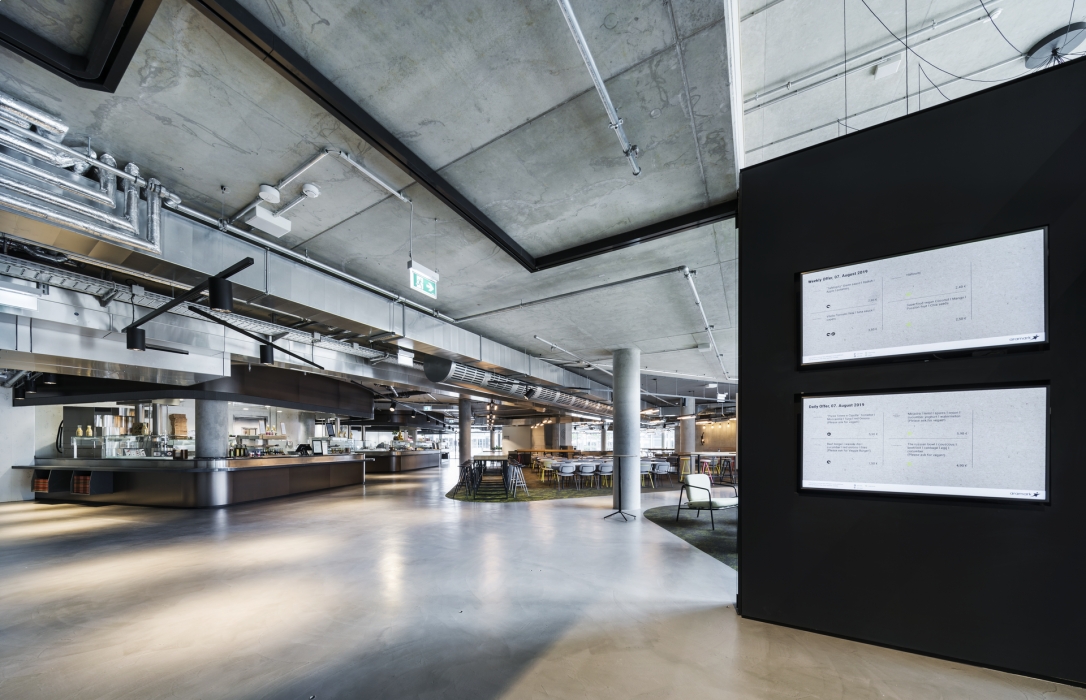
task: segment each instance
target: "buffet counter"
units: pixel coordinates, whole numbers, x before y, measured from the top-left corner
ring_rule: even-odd
[[[118,504],[190,508],[213,507],[365,483],[366,465],[374,457],[357,454],[307,456],[292,455],[251,458],[197,459],[183,460],[147,458],[84,459],[62,458],[37,458],[33,466],[18,466],[13,468],[33,470],[32,485],[37,500],[107,504]]]
[[[442,450],[385,450],[383,451],[365,451],[364,455],[373,460],[368,470],[375,473],[397,473],[441,466]]]

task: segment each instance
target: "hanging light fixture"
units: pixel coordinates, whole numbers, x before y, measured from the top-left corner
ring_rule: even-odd
[[[229,280],[219,277],[212,277],[208,279],[209,301],[209,305],[211,309],[222,312],[229,313],[233,312],[233,301],[232,284]]]
[[[260,363],[263,365],[274,365],[274,346],[264,344],[260,346]]]
[[[142,351],[146,351],[146,334],[144,329],[139,327],[130,327],[126,332],[126,337],[127,347],[129,350]]]

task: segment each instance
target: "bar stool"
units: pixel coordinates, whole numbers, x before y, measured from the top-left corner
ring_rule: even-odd
[[[691,458],[687,456],[688,457],[679,457],[679,476],[680,480],[686,475],[690,473],[690,468]]]

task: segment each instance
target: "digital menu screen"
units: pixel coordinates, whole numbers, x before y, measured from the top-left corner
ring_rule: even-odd
[[[1047,432],[1048,407],[1046,386],[1022,388],[802,398],[802,489],[836,490],[1047,501]]]
[[[1045,230],[1039,229],[801,275],[802,339],[801,361],[803,365],[910,354],[1039,343],[1046,343],[1045,291],[1046,287]]]

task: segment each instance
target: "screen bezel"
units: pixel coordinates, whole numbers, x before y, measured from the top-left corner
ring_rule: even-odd
[[[797,424],[797,490],[801,493],[830,494],[837,496],[900,498],[911,500],[922,499],[951,500],[990,503],[1002,503],[1050,505],[1052,496],[1050,455],[1051,445],[1051,385],[1047,382],[1021,382],[962,386],[909,388],[901,390],[800,393],[795,395],[795,405]],[[834,489],[803,486],[803,477],[803,400],[808,399],[851,398],[921,393],[966,392],[1033,388],[1045,388],[1045,458],[1044,467],[1045,499],[1033,499],[953,494],[916,493],[901,491],[888,491],[853,489]]]
[[[797,307],[797,364],[800,369],[893,362],[902,360],[939,359],[969,355],[977,352],[1042,350],[1047,349],[1051,340],[1049,325],[1049,245],[1048,225],[1031,227],[1015,231],[938,246],[917,249],[892,255],[866,259],[797,272],[794,279]],[[942,351],[919,350],[914,352],[905,352],[862,358],[849,358],[819,362],[804,363],[804,338],[803,327],[804,319],[803,286],[802,281],[804,276],[838,268],[884,261],[916,254],[988,241],[1006,237],[1028,233],[1041,230],[1043,242],[1043,281],[1044,307],[1043,311],[1045,340],[1032,343],[1019,343],[999,345],[969,346]]]

